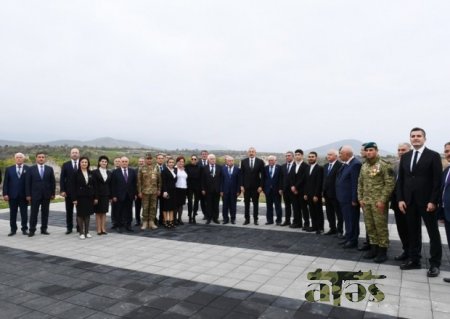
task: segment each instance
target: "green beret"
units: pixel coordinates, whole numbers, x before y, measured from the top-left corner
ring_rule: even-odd
[[[364,144],[364,149],[367,150],[369,148],[373,148],[378,149],[378,147],[376,143],[374,142],[369,142]]]

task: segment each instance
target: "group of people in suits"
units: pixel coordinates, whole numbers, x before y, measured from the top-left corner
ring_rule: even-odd
[[[236,223],[237,197],[244,196],[244,226],[250,223],[250,209],[252,205],[253,224],[259,225],[259,196],[264,193],[266,200],[266,225],[276,224],[319,234],[324,233],[323,202],[330,229],[324,235],[337,235],[345,249],[358,247],[360,211],[365,209],[363,201],[358,196],[358,185],[361,169],[365,164],[356,158],[351,146],[344,146],[337,150],[330,150],[327,154],[327,163],[322,166],[318,164],[318,154],[310,151],[305,162],[303,151],[299,149],[285,153],[285,164],[279,165],[275,156],[269,156],[267,166],[256,154],[255,148],[251,147],[238,167],[231,156],[227,156],[223,166],[217,164],[215,155],[202,150],[200,158],[192,154],[190,163],[185,165],[185,157],[169,158],[166,162],[164,154],[158,154],[152,170],[157,170],[161,177],[161,189],[157,191],[160,210],[159,222],[169,228],[182,224],[183,207],[187,200],[189,223],[196,223],[197,212],[201,209],[207,224],[219,222],[219,204],[222,197],[222,224]],[[410,132],[410,143],[401,143],[398,150],[399,160],[393,166],[395,186],[390,199],[404,253],[394,258],[403,262],[399,268],[405,270],[421,268],[421,226],[423,220],[430,239],[430,267],[426,275],[431,277],[438,276],[442,257],[442,245],[438,225],[438,217],[444,221],[448,240],[450,236],[450,171],[448,167],[443,171],[441,158],[438,153],[425,147],[426,133],[422,128],[413,128]],[[106,215],[112,202],[112,226],[119,231],[132,231],[132,207],[137,198],[137,175],[139,171],[129,167],[129,158],[122,157],[114,161],[116,168],[112,171],[108,170],[109,159],[105,156],[99,158],[97,170],[91,171],[89,159],[80,155],[78,149],[72,149],[70,160],[64,164],[61,171],[60,188],[66,203],[67,235],[73,231],[73,213],[76,206],[77,218],[77,230],[82,238],[89,238],[89,216],[96,213],[97,234],[106,234]],[[31,237],[35,235],[39,210],[41,211],[41,233],[47,236],[49,205],[55,194],[55,177],[52,167],[45,165],[46,155],[42,152],[37,152],[34,166],[24,165],[25,156],[21,152],[15,155],[15,164],[6,169],[3,185],[3,195],[10,207],[10,237],[17,233],[16,218],[20,210],[22,233]],[[444,146],[445,157],[450,164],[450,142]],[[28,228],[27,203],[32,205]],[[374,242],[373,237],[367,236],[368,245]],[[375,206],[381,205],[380,213],[388,210],[377,202]],[[284,222],[283,220],[282,201],[284,202]],[[380,227],[372,224],[370,229]]]

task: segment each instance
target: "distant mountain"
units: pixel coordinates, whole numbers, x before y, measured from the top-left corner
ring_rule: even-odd
[[[95,139],[86,141],[76,140],[60,140],[45,142],[37,142],[35,143],[16,141],[0,140],[0,145],[18,146],[22,145],[26,146],[37,145],[62,146],[87,146],[94,147],[119,148],[123,147],[128,148],[152,148],[147,145],[132,141],[120,140],[109,137],[104,137]]]
[[[350,145],[353,149],[355,153],[355,155],[359,155],[360,148],[363,143],[363,142],[358,140],[352,139],[344,139],[346,140],[341,140],[337,141],[321,146],[309,149],[305,151],[305,154],[311,151],[313,151],[317,152],[319,156],[326,156],[327,152],[331,149],[335,149],[338,150],[341,146],[346,145]],[[379,152],[380,156],[394,155],[393,153],[385,150],[380,149]]]

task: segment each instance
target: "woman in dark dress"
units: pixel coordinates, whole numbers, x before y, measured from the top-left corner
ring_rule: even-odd
[[[177,206],[176,195],[175,197],[176,190],[177,170],[178,169],[174,168],[175,163],[174,159],[170,158],[167,162],[166,169],[162,171],[161,175],[162,185],[162,193],[161,208],[163,212],[164,220],[164,226],[167,228],[174,228],[174,211]]]
[[[98,235],[106,235],[106,215],[109,210],[109,204],[111,200],[110,195],[110,188],[111,172],[107,169],[109,161],[107,156],[101,155],[98,160],[98,168],[92,172],[95,184],[95,195],[98,201],[94,207],[94,211],[96,216],[96,227]]]
[[[89,233],[89,225],[90,217],[94,212],[94,206],[97,202],[95,195],[95,181],[89,168],[90,164],[88,157],[81,157],[79,160],[79,167],[72,179],[72,197],[73,203],[76,207],[77,219],[80,235],[80,239],[90,238],[92,237]]]
[[[187,203],[188,209],[189,223],[196,224],[196,218],[197,212],[199,208],[199,203],[201,196],[201,166],[197,162],[197,156],[192,154],[191,159],[191,163],[187,164],[185,169],[188,176],[187,183]]]

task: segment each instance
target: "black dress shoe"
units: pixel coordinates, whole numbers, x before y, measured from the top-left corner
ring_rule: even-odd
[[[335,230],[330,230],[327,232],[323,234],[326,235],[332,235],[337,234],[337,231]]]
[[[242,224],[244,225],[248,225],[250,222],[248,220],[244,220],[246,221]]]
[[[344,250],[345,249],[348,249],[357,248],[357,244],[356,243],[348,242],[347,243],[343,245]]]
[[[134,227],[135,226],[140,226],[141,224],[142,223],[139,222],[135,223]]]
[[[36,234],[34,232],[29,232],[28,237],[32,237]]]
[[[297,224],[292,224],[288,226],[290,227],[288,228],[301,228],[301,226]]]
[[[278,226],[281,226],[281,223],[280,222],[276,222],[277,227]]]
[[[401,252],[403,253],[399,255],[394,257],[394,260],[399,261],[403,261],[408,259],[408,255],[404,252]]]
[[[72,230],[68,230],[64,233],[67,235],[72,233]]]
[[[316,232],[316,229],[312,227],[308,227],[304,230],[307,232]]]
[[[316,233],[317,234],[319,235],[323,233],[323,230],[317,230]]]
[[[339,233],[339,231],[337,237],[339,239],[344,239],[345,237],[343,233]]]
[[[271,225],[275,223],[272,222],[266,222],[265,225]]]
[[[220,223],[218,219],[215,219],[212,221],[216,224],[220,224]]]
[[[107,235],[109,233],[105,232],[101,232],[101,235]]]
[[[428,277],[436,277],[438,276],[440,272],[439,267],[433,266],[431,266],[428,271],[427,274]]]
[[[421,264],[417,262],[414,262],[410,260],[405,263],[400,265],[400,269],[404,270],[421,269]]]
[[[340,245],[345,245],[348,241],[345,239],[339,242],[337,243]]]
[[[235,220],[231,220],[231,224],[235,224],[236,223]]]
[[[12,231],[8,234],[8,238],[9,237],[16,235],[16,234],[15,230],[13,233]]]
[[[256,219],[254,222],[254,225],[259,225],[258,221]]]
[[[281,222],[280,226],[287,226],[291,225],[291,223],[286,221],[282,223]]]
[[[126,230],[128,232],[134,232],[134,231],[131,227],[127,227]]]
[[[50,233],[46,231],[41,231],[41,234],[44,235],[50,235]]]
[[[371,249],[371,247],[369,243],[365,242],[362,246],[358,248],[358,251],[366,251]]]
[[[443,278],[443,281],[449,283],[450,283],[450,278]]]
[[[211,222],[211,220],[207,219],[205,223],[206,224],[210,224]]]
[[[29,234],[27,230],[23,230],[22,233],[24,235],[28,235]]]
[[[229,221],[223,221],[222,225],[223,223],[224,225],[229,223]]]

